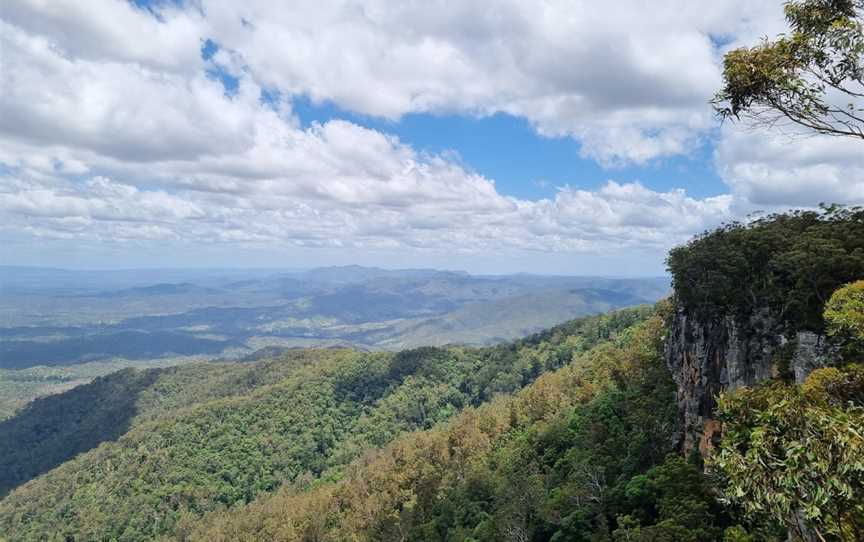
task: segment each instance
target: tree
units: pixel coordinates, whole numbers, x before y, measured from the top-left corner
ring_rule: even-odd
[[[864,24],[864,0],[797,0],[786,3],[785,14],[792,31],[772,41],[767,39],[756,47],[736,49],[726,54],[724,61],[724,87],[715,96],[713,104],[722,119],[739,119],[743,116],[755,124],[772,127],[781,124],[793,124],[824,134],[864,138]]]
[[[826,305],[824,316],[828,334],[841,342],[851,355],[859,354],[864,348],[864,280],[860,280],[843,287],[834,292]]]
[[[772,215],[747,223],[733,223],[697,236],[685,245],[674,248],[668,255],[667,264],[673,279],[677,306],[703,321],[718,321],[730,316],[745,321],[759,310],[767,309],[793,333],[805,329],[821,333],[824,327],[823,306],[836,288],[864,276],[864,208],[824,205],[819,211],[794,211]]]
[[[782,523],[808,541],[813,532],[817,540],[864,540],[864,393],[864,371],[860,365],[849,365],[842,368],[831,367],[814,371],[802,387],[776,382],[751,389],[743,389],[721,396],[718,402],[718,417],[723,423],[724,434],[719,451],[709,462],[726,480],[725,500],[738,504],[752,519],[758,520],[767,516]]]

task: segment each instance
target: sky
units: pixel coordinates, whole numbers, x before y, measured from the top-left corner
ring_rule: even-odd
[[[784,31],[781,1],[720,0],[709,3],[682,0],[550,1],[236,1],[4,0],[0,12],[0,264],[83,268],[178,267],[305,267],[352,264],[459,269],[482,273],[522,272],[634,276],[663,274],[665,252],[703,230],[759,213],[831,203],[864,204],[864,150],[857,140],[768,132],[717,120],[708,101],[721,85],[722,54]]]

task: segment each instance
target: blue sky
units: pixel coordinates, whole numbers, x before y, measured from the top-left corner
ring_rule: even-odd
[[[360,114],[341,108],[331,101],[313,101],[306,95],[290,96],[292,110],[304,126],[340,119],[393,135],[418,151],[436,153],[454,153],[465,166],[495,181],[500,192],[515,197],[534,200],[552,197],[557,188],[567,186],[593,191],[612,178],[639,182],[653,190],[665,191],[686,185],[689,194],[698,197],[716,196],[725,192],[726,188],[712,164],[713,140],[717,133],[705,134],[701,143],[684,155],[676,155],[636,166],[626,163],[606,168],[595,160],[581,156],[579,140],[566,136],[544,136],[526,119],[504,113],[484,114],[409,113],[395,120]],[[220,82],[229,96],[237,92],[238,78],[218,65],[207,70],[209,75]],[[214,40],[206,39],[201,48],[203,60],[210,60],[221,47]],[[262,100],[271,104],[273,96],[280,96],[278,89],[263,89]],[[135,4],[148,8],[154,7],[154,2],[139,0]],[[717,48],[728,42],[711,36],[712,41]]]
[[[580,142],[569,137],[546,137],[537,133],[527,120],[503,113],[483,117],[463,115],[409,114],[395,122],[352,114],[330,104],[313,104],[306,96],[293,100],[294,111],[305,125],[335,119],[347,119],[358,124],[395,135],[416,149],[436,153],[454,151],[466,166],[496,181],[496,185],[503,194],[534,200],[553,196],[556,188],[567,185],[593,191],[612,178],[627,181],[638,181],[653,189],[663,191],[686,185],[689,194],[699,198],[725,193],[726,188],[710,161],[713,148],[709,139],[686,156],[675,156],[639,166],[627,165],[606,169],[594,160],[580,156]]]
[[[0,240],[2,263],[86,268],[234,266],[287,267],[352,264],[457,268],[480,272],[540,272],[629,275],[659,275],[667,251],[696,233],[756,211],[864,201],[864,155],[856,142],[753,130],[738,124],[719,125],[708,102],[721,84],[722,54],[785,30],[781,2],[727,1],[706,6],[681,0],[621,0],[614,10],[598,3],[471,0],[447,4],[300,0],[280,6],[264,0],[173,2],[100,0],[95,4],[61,0],[46,4],[25,0],[8,0],[0,17],[0,85]]]
[[[579,141],[569,136],[542,136],[528,120],[505,113],[481,114],[412,113],[395,120],[360,114],[342,108],[330,101],[313,101],[306,95],[290,96],[292,109],[304,126],[340,119],[393,135],[419,151],[436,153],[455,153],[465,166],[493,179],[501,192],[515,197],[535,200],[552,196],[557,188],[565,186],[594,190],[612,178],[639,182],[653,189],[665,191],[686,185],[689,193],[697,197],[715,196],[725,192],[726,188],[711,162],[715,134],[705,134],[702,144],[693,148],[685,155],[672,156],[643,165],[621,164],[611,168],[604,167],[595,160],[581,156]],[[237,92],[238,79],[217,65],[208,70],[209,75],[221,82],[229,96]],[[209,38],[202,44],[202,58],[209,61],[221,47]],[[278,89],[264,89],[262,101],[272,103],[271,97],[279,94]],[[138,0],[136,4],[150,8],[154,3]],[[715,46],[720,47],[726,42],[712,37]]]

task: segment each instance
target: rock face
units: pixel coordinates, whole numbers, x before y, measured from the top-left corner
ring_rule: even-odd
[[[680,308],[674,313],[665,345],[665,357],[677,386],[679,413],[683,422],[683,433],[680,437],[683,450],[688,453],[696,445],[705,456],[714,446],[719,436],[719,425],[713,418],[717,395],[724,390],[752,385],[787,372],[794,373],[795,381],[801,383],[812,370],[825,365],[826,347],[824,337],[811,332],[799,332],[791,345],[784,335],[780,323],[766,310],[758,311],[744,321],[726,317],[708,321],[699,321]],[[790,355],[784,359],[786,351]]]
[[[796,346],[794,355],[791,361],[791,368],[794,373],[795,382],[801,384],[813,370],[825,366],[827,363],[830,351],[824,336],[808,331],[799,331],[796,337]]]

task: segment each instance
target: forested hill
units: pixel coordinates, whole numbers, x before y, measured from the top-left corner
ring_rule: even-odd
[[[290,485],[247,506],[213,514],[193,526],[189,540],[400,540],[423,541],[446,540],[486,541],[513,540],[653,540],[719,540],[732,521],[711,495],[700,469],[672,454],[675,425],[674,387],[662,360],[663,318],[655,315],[578,357],[576,361],[543,376],[523,390],[462,412],[459,416],[428,431],[407,434],[386,447],[352,462],[339,480],[311,486]]]
[[[0,495],[75,456],[96,447],[103,442],[116,440],[133,427],[148,421],[169,415],[178,410],[215,399],[243,395],[280,381],[307,365],[337,360],[354,355],[350,350],[293,350],[277,359],[270,359],[254,364],[227,364],[211,363],[145,370],[125,369],[97,379],[61,394],[36,399],[14,417],[0,423]]]
[[[569,364],[580,363],[591,349],[618,339],[633,325],[647,318],[652,309],[644,307],[573,321],[517,342],[489,348],[422,348],[396,353],[365,353],[347,350],[304,350],[287,352],[281,358],[243,364],[192,366],[142,372],[127,370],[65,393],[38,400],[0,426],[0,458],[4,490],[21,484],[0,502],[0,531],[13,540],[145,540],[175,533],[194,518],[222,507],[246,503],[287,483],[303,486],[319,478],[339,479],[342,467],[371,448],[382,447],[404,432],[429,429],[463,410],[526,387],[543,374]]]
[[[769,311],[782,326],[785,333],[806,330],[821,333],[824,329],[823,308],[832,293],[842,285],[864,277],[864,207],[827,206],[818,211],[794,211],[771,215],[746,223],[735,222],[704,233],[670,252],[667,262],[672,275],[676,301],[680,309],[699,319],[717,319],[729,317],[742,321],[762,310]]]

